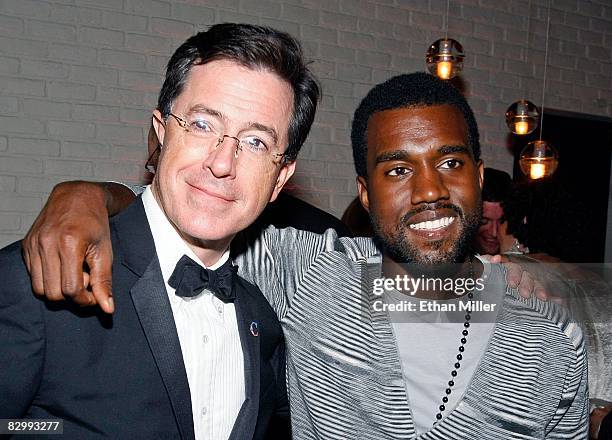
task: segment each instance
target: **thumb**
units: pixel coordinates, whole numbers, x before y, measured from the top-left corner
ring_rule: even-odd
[[[114,304],[112,296],[112,263],[113,259],[112,250],[110,244],[106,245],[102,244],[93,248],[87,255],[85,260],[90,269],[90,277],[89,282],[92,293],[97,303],[99,304],[103,311],[110,314],[114,312]]]

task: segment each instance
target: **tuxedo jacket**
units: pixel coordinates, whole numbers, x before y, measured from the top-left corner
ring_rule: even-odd
[[[52,303],[37,299],[31,289],[30,280],[22,259],[20,243],[15,243],[0,251],[0,411],[0,418],[58,418],[64,420],[64,437],[69,438],[133,438],[194,439],[190,391],[174,319],[142,202],[140,197],[126,210],[111,220],[111,232],[114,256],[113,269],[113,289],[116,312],[108,316],[96,308],[80,308],[68,302]],[[245,398],[231,434],[231,439],[263,438],[275,417],[288,415],[285,379],[285,351],[282,332],[274,312],[257,287],[239,278],[235,303],[237,321],[244,358]],[[277,423],[275,438],[289,437],[288,433]],[[258,336],[250,332],[250,323],[258,322]]]

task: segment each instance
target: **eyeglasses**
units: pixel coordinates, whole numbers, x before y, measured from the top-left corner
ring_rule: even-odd
[[[274,143],[270,140],[265,140],[263,136],[248,134],[240,138],[223,134],[215,127],[214,123],[200,116],[194,117],[189,120],[183,118],[172,113],[167,114],[175,118],[178,123],[194,140],[196,139],[209,151],[216,150],[223,143],[226,138],[233,140],[236,145],[234,153],[234,157],[238,160],[239,152],[245,152],[241,156],[245,162],[257,163],[265,166],[267,158],[272,157],[271,163],[277,164],[279,159],[285,156],[285,153],[271,153],[269,146]]]

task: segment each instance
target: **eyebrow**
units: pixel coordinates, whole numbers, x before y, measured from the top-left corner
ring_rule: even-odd
[[[465,154],[470,155],[470,150],[467,146],[461,145],[446,145],[439,148],[438,151],[439,154],[443,155],[455,153],[461,153]]]
[[[396,150],[394,151],[385,152],[377,156],[375,160],[375,165],[386,162],[392,161],[407,160],[411,158],[411,154],[405,150]],[[470,151],[468,147],[461,145],[444,145],[437,149],[438,154],[443,155],[451,154],[456,153],[470,154]]]
[[[243,131],[252,129],[266,133],[271,136],[275,144],[278,145],[278,139],[279,137],[277,131],[273,127],[257,122],[248,122],[245,128],[240,130]],[[219,111],[206,106],[202,104],[197,104],[189,109],[188,114],[198,113],[202,113],[219,118],[226,123],[230,120],[223,113]]]

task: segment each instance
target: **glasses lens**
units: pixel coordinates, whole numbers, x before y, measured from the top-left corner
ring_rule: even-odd
[[[195,117],[187,119],[183,119],[172,114],[186,131],[190,142],[206,148],[208,152],[220,148],[230,148],[234,150],[238,163],[251,167],[256,167],[260,168],[273,167],[277,164],[282,156],[273,152],[269,146],[274,144],[273,139],[267,139],[265,135],[261,136],[257,135],[244,135],[240,139],[229,135],[222,135],[216,128],[213,122],[201,117]]]

